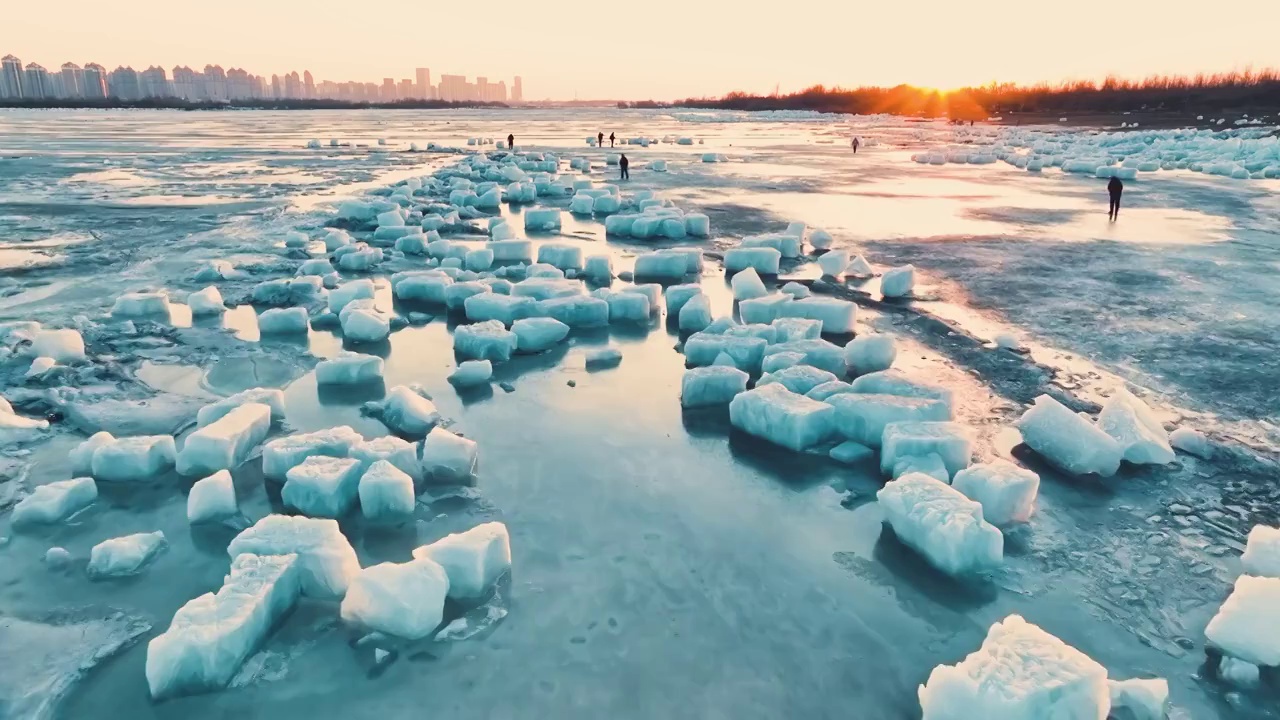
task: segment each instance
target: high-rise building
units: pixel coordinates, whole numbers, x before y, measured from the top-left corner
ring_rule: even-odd
[[[310,98],[316,97],[316,84],[312,75],[309,71],[304,71],[303,76],[303,97]]]
[[[66,62],[61,67],[59,75],[60,85],[60,97],[71,99],[85,98],[84,87],[84,72],[77,64],[70,62]]]
[[[202,100],[201,91],[203,86],[202,77],[188,66],[175,66],[172,70],[173,95],[183,100],[194,101]]]
[[[429,99],[433,94],[431,86],[430,71],[428,68],[417,68],[415,75],[415,96],[420,99]]]
[[[44,67],[34,62],[26,66],[22,83],[24,97],[38,99],[50,99],[56,96],[50,75]]]
[[[162,67],[152,66],[139,74],[139,81],[142,98],[160,98],[171,97],[173,94],[170,88],[166,72]]]
[[[414,85],[414,81],[410,79],[402,79],[399,84],[398,89],[398,94],[400,99],[412,99],[417,97]]]
[[[522,76],[515,76],[511,94],[511,101],[514,103],[519,103],[523,102]]]
[[[23,86],[23,69],[20,59],[12,55],[6,55],[0,62],[0,98],[11,99],[19,99],[24,97]]]
[[[383,101],[393,101],[397,99],[397,88],[394,78],[384,78],[381,88],[380,99]]]
[[[255,95],[253,76],[242,68],[230,68],[226,74],[227,78],[228,98],[234,100],[253,99]]]
[[[441,75],[438,91],[439,98],[446,101],[454,102],[470,100],[474,86],[468,83],[465,76],[449,75]]]
[[[106,99],[107,95],[107,72],[102,66],[96,63],[90,62],[85,65],[83,71],[83,96],[87,99]]]
[[[282,78],[284,86],[284,98],[297,99],[302,97],[303,87],[302,80],[297,72],[293,71],[286,75]]]
[[[107,77],[108,96],[128,101],[141,99],[141,90],[137,72],[130,67],[118,67]]]
[[[507,100],[507,89],[505,81],[499,81],[495,87],[494,97],[494,101],[505,103]]]
[[[225,71],[218,65],[206,65],[203,72],[204,87],[203,94],[209,101],[224,102],[228,99],[228,95]]]
[[[271,96],[276,99],[284,97],[284,86],[279,75],[273,74],[271,77]]]

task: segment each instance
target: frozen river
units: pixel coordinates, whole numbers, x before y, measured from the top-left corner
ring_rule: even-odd
[[[1180,169],[1144,174],[1128,184],[1119,223],[1107,222],[1105,180],[1048,170],[1035,175],[1008,164],[913,164],[917,153],[989,143],[1006,131],[879,118],[759,121],[729,114],[585,111],[0,112],[0,320],[82,328],[92,363],[27,380],[29,359],[0,350],[0,390],[19,410],[55,420],[40,440],[0,450],[0,716],[177,718],[414,717],[436,713],[459,718],[919,718],[918,687],[936,664],[954,663],[977,647],[992,623],[1017,612],[1096,659],[1116,678],[1168,677],[1173,718],[1277,717],[1274,690],[1234,691],[1204,667],[1204,627],[1230,590],[1250,526],[1277,523],[1280,394],[1280,180],[1238,180]],[[100,485],[100,501],[65,524],[13,529],[7,509],[34,487],[70,477],[69,451],[94,431],[185,436],[204,403],[254,386],[284,389],[287,433],[348,425],[372,439],[388,429],[361,409],[383,391],[335,392],[316,383],[314,364],[343,350],[341,334],[319,329],[291,341],[261,337],[249,296],[256,282],[293,275],[301,258],[283,244],[290,230],[320,236],[339,203],[458,161],[458,154],[409,152],[410,143],[468,148],[467,138],[515,136],[522,149],[596,160],[590,179],[614,182],[617,170],[583,140],[599,131],[625,137],[689,136],[696,145],[624,146],[633,168],[624,192],[646,189],[712,221],[703,285],[717,316],[732,313],[734,299],[714,254],[748,236],[804,222],[882,268],[909,262],[918,269],[914,301],[881,302],[877,279],[842,289],[859,302],[859,326],[895,336],[900,367],[955,391],[958,418],[978,430],[978,456],[1016,458],[1042,475],[1036,516],[1005,535],[1005,568],[968,581],[945,578],[883,529],[878,469],[780,449],[733,431],[721,414],[681,411],[681,335],[669,324],[574,331],[558,349],[496,365],[492,391],[459,393],[450,384],[456,316],[403,326],[374,351],[386,359],[385,388],[418,383],[481,453],[476,487],[451,496],[420,496],[413,520],[379,527],[346,517],[341,524],[363,564],[408,560],[413,548],[492,519],[510,530],[514,569],[491,601],[467,615],[480,632],[462,640],[392,644],[386,657],[341,623],[333,603],[304,600],[223,691],[152,702],[143,673],[147,643],[190,598],[217,589],[228,569],[227,545],[241,527],[281,508],[279,484],[265,481],[256,458],[232,472],[242,515],[237,526],[189,527],[184,509],[192,480],[170,473],[150,484]],[[1170,424],[1199,428],[1221,445],[1212,461],[1181,454],[1172,466],[1127,467],[1107,482],[1064,477],[1024,449],[1009,428],[1034,397],[1048,391],[1086,411],[1125,382]],[[219,321],[198,320],[177,303],[166,322],[115,323],[106,313],[124,291],[166,288],[176,303],[203,286],[192,273],[213,259],[231,261],[244,275],[218,284],[232,309]],[[90,548],[108,537],[163,530],[170,548],[136,578],[90,581],[84,571]],[[578,243],[625,271],[649,244],[606,240],[603,221],[566,214],[561,236],[533,240]],[[413,264],[393,257],[377,272],[380,305],[408,316],[382,279]],[[587,371],[583,352],[610,344],[623,352],[617,368]],[[786,266],[783,279],[816,280],[817,266],[807,260]],[[58,545],[72,554],[69,567],[46,568],[45,551]],[[1018,336],[1027,353],[996,348],[1000,333]],[[523,237],[522,208],[501,206]],[[855,133],[867,141],[855,156],[847,141]],[[647,171],[650,160],[667,160],[669,172]]]

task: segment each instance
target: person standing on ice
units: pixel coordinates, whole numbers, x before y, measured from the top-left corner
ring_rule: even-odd
[[[615,146],[615,135],[612,131],[609,136],[610,144],[611,148]]]
[[[1110,204],[1109,217],[1112,222],[1118,220],[1118,214],[1120,207],[1121,196],[1123,191],[1123,182],[1118,178],[1113,176],[1110,180],[1107,187],[1110,197]]]
[[[508,150],[514,150],[514,134],[509,134],[507,138]]]
[[[852,148],[855,155],[858,150],[860,143],[859,138],[855,136],[852,140]]]
[[[621,179],[629,179],[629,161],[625,154],[621,155],[619,160],[620,176]]]
[[[599,147],[603,147],[603,142],[604,136],[602,132],[599,132],[597,136],[598,144]]]

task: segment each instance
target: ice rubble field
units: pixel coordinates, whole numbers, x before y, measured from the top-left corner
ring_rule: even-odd
[[[476,607],[500,621],[501,586],[514,571],[511,547],[538,541],[493,520],[403,547],[397,561],[362,562],[357,541],[363,533],[430,520],[423,512],[442,488],[486,488],[485,444],[472,438],[440,396],[388,369],[399,360],[384,349],[398,335],[448,318],[453,367],[414,369],[447,379],[457,396],[513,391],[503,370],[540,357],[608,375],[637,361],[623,342],[566,355],[591,333],[647,334],[665,325],[686,365],[665,401],[690,419],[718,418],[746,440],[797,463],[820,462],[880,477],[874,504],[889,535],[937,572],[965,583],[991,583],[1005,564],[1010,535],[1020,545],[1048,531],[1036,513],[1041,474],[994,452],[954,389],[904,358],[894,333],[873,331],[859,302],[822,291],[824,286],[878,275],[878,302],[909,302],[919,280],[912,266],[878,266],[850,247],[832,250],[832,234],[800,222],[739,237],[720,236],[712,219],[652,188],[623,186],[604,173],[616,160],[578,148],[494,150],[480,137],[468,153],[426,144],[435,166],[323,207],[324,225],[291,229],[274,245],[281,259],[267,271],[238,265],[235,255],[195,260],[175,287],[102,297],[100,310],[62,323],[32,318],[0,325],[4,364],[24,380],[0,407],[0,441],[18,453],[67,438],[45,392],[74,393],[112,361],[101,340],[112,332],[141,334],[184,314],[217,317],[256,305],[252,326],[266,344],[334,333],[341,347],[317,363],[314,385],[365,397],[361,430],[313,416],[299,427],[285,389],[253,388],[202,404],[193,427],[168,432],[100,433],[68,445],[69,472],[18,498],[8,520],[14,533],[99,534],[86,563],[58,546],[46,546],[49,569],[107,583],[122,576],[160,583],[180,569],[166,562],[172,540],[159,530],[117,534],[91,524],[107,497],[146,486],[181,495],[190,528],[227,528],[224,576],[161,617],[145,647],[145,681],[153,699],[224,689],[302,607],[313,608],[350,631],[353,647],[374,648],[375,665],[391,665],[419,644],[457,642]],[[996,624],[969,657],[937,656],[918,693],[923,718],[1032,718],[1165,717],[1169,692],[1164,680],[1116,679],[1097,661],[1014,613]],[[1088,482],[1216,451],[1193,426],[1169,427],[1142,399],[1117,384],[1096,413],[1079,413],[1048,394],[1037,396],[1010,424],[1040,468]],[[1024,130],[996,134],[988,154],[1016,165],[1073,168],[1201,171],[1241,179],[1229,162],[1263,178],[1276,164],[1276,143],[1247,129],[1216,133],[1077,134]],[[1219,678],[1247,691],[1280,662],[1280,643],[1267,629],[1279,622],[1280,531],[1260,524],[1249,537],[1240,578],[1203,633]],[[245,505],[243,476],[276,490],[278,505]],[[693,136],[630,139],[625,145],[689,147]],[[822,283],[786,282],[787,274],[808,266]],[[575,232],[599,227],[610,244],[584,243]],[[986,148],[977,159],[947,151],[945,162],[986,163]],[[681,169],[664,164],[648,169],[650,175]],[[528,622],[517,608],[506,622]]]

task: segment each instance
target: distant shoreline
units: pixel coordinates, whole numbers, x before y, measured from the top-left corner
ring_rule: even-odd
[[[495,102],[458,102],[434,100],[409,100],[389,102],[356,102],[322,99],[248,99],[225,102],[203,101],[188,101],[176,98],[153,98],[138,100],[123,100],[108,98],[96,100],[41,99],[0,100],[0,109],[105,109],[162,109],[192,111],[261,110],[365,110],[370,109],[395,110],[450,109],[511,109],[511,105]]]

